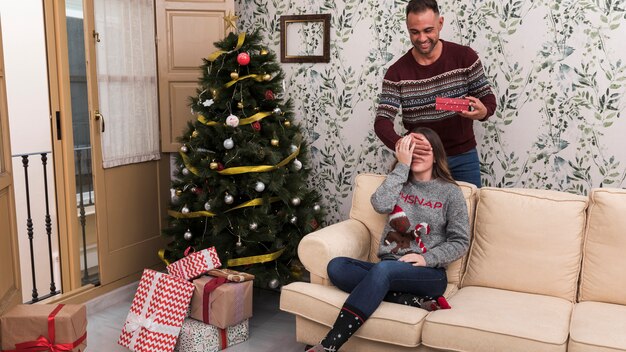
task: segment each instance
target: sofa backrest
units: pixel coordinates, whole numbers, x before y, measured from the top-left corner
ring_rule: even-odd
[[[589,197],[590,200],[584,242],[582,268],[578,301],[596,301],[615,304],[626,305],[626,276],[624,272],[626,265],[626,190],[620,189],[606,189],[593,189]]]
[[[368,228],[371,238],[370,247],[369,260],[374,262],[378,260],[377,253],[381,236],[387,219],[387,214],[379,214],[373,208],[370,200],[371,196],[385,179],[386,175],[368,174],[358,174],[355,179],[355,183],[353,193],[352,206],[350,212],[350,218],[360,221]],[[467,204],[470,221],[470,229],[472,229],[477,193],[477,189],[474,185],[463,182],[459,182]],[[447,269],[449,283],[458,285],[466,262],[467,256],[465,256],[450,264]]]
[[[470,240],[473,236],[474,222],[477,198],[479,193],[478,188],[472,184],[464,182],[458,182],[465,198],[469,218]],[[467,263],[468,256],[467,254],[447,266],[447,275],[448,283],[453,283],[459,286],[463,274]]]
[[[482,188],[479,193],[474,226],[474,236],[461,286],[479,286],[560,297],[571,301],[575,300],[579,272],[582,253],[581,249],[588,202],[587,197],[562,192],[531,189],[516,189]]]
[[[360,174],[356,176],[353,191],[352,205],[350,212],[350,218],[360,221],[366,226],[370,233],[371,241],[369,259],[371,261],[377,261],[377,252],[380,240],[380,235],[382,234],[387,217],[387,214],[379,214],[374,210],[370,200],[371,196],[385,179],[386,175],[368,174]]]

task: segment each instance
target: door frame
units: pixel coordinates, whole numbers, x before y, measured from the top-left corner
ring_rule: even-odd
[[[73,140],[71,100],[70,90],[63,87],[69,87],[69,67],[66,23],[60,20],[65,18],[65,0],[43,0],[48,70],[51,119],[51,133],[56,192],[56,204],[58,221],[59,247],[62,289],[67,293],[82,288],[80,269],[79,227],[77,222],[73,220],[76,213],[75,204],[67,200],[77,197],[74,179],[75,169],[73,151]]]
[[[8,214],[0,214],[8,220],[4,225],[8,229],[7,233],[1,233],[0,236],[7,236],[10,244],[9,248],[3,248],[9,250],[11,254],[9,268],[12,268],[12,276],[2,275],[0,285],[4,292],[0,292],[0,315],[15,305],[22,303],[21,282],[19,254],[16,219],[15,196],[14,192],[9,127],[8,107],[7,106],[5,76],[3,54],[2,32],[0,27],[0,144],[0,158],[2,158],[2,167],[0,167],[0,202],[6,195]]]

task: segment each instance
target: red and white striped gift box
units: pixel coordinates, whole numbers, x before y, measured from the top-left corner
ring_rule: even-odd
[[[202,275],[213,268],[220,268],[221,263],[214,246],[201,251],[192,253],[185,257],[167,266],[167,269],[170,274],[187,280],[193,279]]]
[[[145,268],[121,334],[117,343],[133,351],[148,352],[168,352],[173,351],[194,290],[194,284],[183,279]]]

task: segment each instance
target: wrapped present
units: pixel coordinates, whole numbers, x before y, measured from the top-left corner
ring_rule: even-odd
[[[222,350],[234,345],[248,340],[249,336],[249,320],[247,319],[237,324],[228,327],[224,329],[215,326],[202,323],[193,319],[185,319],[180,333],[178,342],[174,351],[183,352],[212,352]]]
[[[87,325],[86,310],[84,305],[68,305],[60,304],[56,305],[40,304],[33,305],[19,305],[12,308],[0,318],[0,333],[2,351],[10,352],[19,351],[84,351],[86,347],[86,331]]]
[[[167,269],[170,274],[184,279],[190,280],[200,276],[201,275],[214,268],[218,268],[222,265],[214,247],[210,247],[201,251],[192,253],[185,257],[167,266]]]
[[[436,110],[459,111],[469,111],[469,100],[461,98],[446,98],[436,97]]]
[[[219,277],[213,277],[207,275],[199,278],[193,281],[195,287],[191,302],[190,313],[190,317],[208,324],[214,325],[220,328],[225,328],[228,326],[234,325],[252,316],[252,295],[253,281],[248,281],[237,283],[229,283],[225,278]]]
[[[221,277],[225,278],[229,281],[234,282],[241,282],[254,280],[254,275],[242,272],[237,271],[230,269],[222,268],[220,269],[212,269],[207,272],[208,275],[216,277]]]
[[[145,268],[121,334],[117,343],[133,351],[152,352],[164,352],[173,351],[194,290],[194,284],[183,279]]]

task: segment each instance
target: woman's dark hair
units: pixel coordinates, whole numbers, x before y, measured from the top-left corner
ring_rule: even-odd
[[[440,178],[448,182],[456,184],[455,180],[453,179],[448,166],[446,153],[442,141],[436,132],[429,128],[425,127],[417,127],[410,132],[414,133],[418,133],[423,135],[429,142],[432,148],[434,162],[432,172],[433,179]]]
[[[439,10],[438,5],[436,0],[410,0],[407,5],[406,10],[406,17],[411,13],[420,13],[428,10],[432,10],[435,14],[439,14]]]

